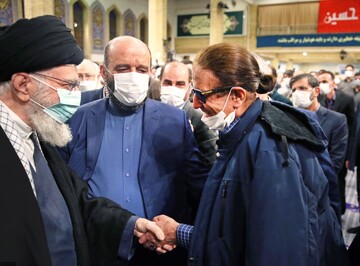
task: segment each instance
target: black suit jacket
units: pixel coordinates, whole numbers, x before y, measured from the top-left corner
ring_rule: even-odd
[[[0,182],[0,262],[15,262],[17,266],[24,265],[51,265],[49,252],[40,210],[30,184],[29,180],[20,160],[2,128],[0,126],[0,165],[1,169]],[[87,185],[68,168],[53,147],[41,142],[42,149],[58,186],[67,204],[72,222],[78,265],[114,265],[117,260],[117,254],[122,232],[132,214],[117,205],[111,201],[104,198],[95,198],[89,199],[87,195]]]
[[[349,95],[339,90],[336,90],[336,97],[332,110],[341,113],[345,115],[347,119],[348,128],[348,132],[350,132],[354,122],[355,110],[355,105],[353,97],[349,96]],[[321,105],[325,107],[326,109],[326,104],[325,102],[326,96],[324,95],[319,95],[318,99]]]
[[[342,167],[345,159],[347,148],[348,138],[349,132],[348,134],[347,120],[345,115],[328,109],[322,106],[320,106],[316,113],[319,122],[328,140],[328,150],[336,172],[338,174]]]
[[[352,132],[351,133],[351,145],[349,148],[350,158],[349,156],[350,164],[349,169],[354,171],[354,167],[357,166],[359,167],[360,143],[360,104],[358,104],[356,113],[356,117]]]

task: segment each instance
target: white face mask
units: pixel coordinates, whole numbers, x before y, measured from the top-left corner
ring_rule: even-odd
[[[142,74],[135,72],[128,72],[126,73],[121,73],[113,74],[114,78],[114,90],[113,94],[119,101],[125,105],[130,106],[134,106],[138,105],[143,102],[147,95],[149,86],[149,74]]]
[[[178,107],[184,104],[184,99],[187,92],[187,90],[178,88],[174,86],[162,86],[161,89],[160,97],[161,101],[165,103],[173,106]]]
[[[98,84],[97,80],[83,80],[85,81],[81,81],[79,87],[80,91],[84,91],[93,90],[97,88],[97,82]]]
[[[286,77],[288,78],[284,78],[282,82],[281,81],[281,86],[285,88],[289,88],[290,87],[289,82],[290,84],[290,78]]]
[[[292,93],[292,99],[294,106],[294,107],[298,107],[306,109],[307,108],[310,106],[314,99],[311,99],[311,95],[313,91],[314,90],[308,91],[304,91],[296,90],[296,91]]]
[[[349,70],[345,71],[345,76],[348,77],[352,77],[353,75],[353,71]]]
[[[319,88],[320,86],[320,93],[326,95],[330,93],[331,91],[330,84],[328,83],[320,83]]]
[[[203,114],[202,119],[201,117],[202,122],[206,124],[209,128],[209,129],[216,130],[223,130],[223,129],[231,124],[235,118],[235,108],[233,112],[231,112],[227,117],[224,111],[225,108],[231,93],[231,89],[230,91],[224,105],[222,110],[220,112],[213,116],[208,116],[208,117]]]

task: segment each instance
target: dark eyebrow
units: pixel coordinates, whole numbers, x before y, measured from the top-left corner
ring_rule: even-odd
[[[168,83],[172,84],[172,81],[168,80],[169,79],[164,79],[162,83]]]
[[[130,64],[118,64],[114,66],[114,68],[115,70],[120,68],[127,67],[125,68],[130,68],[131,67]]]
[[[140,65],[135,68],[139,69],[137,68],[143,68],[147,70],[149,70],[149,67],[145,65]]]

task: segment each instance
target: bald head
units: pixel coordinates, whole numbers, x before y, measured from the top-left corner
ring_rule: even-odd
[[[175,87],[182,90],[186,91],[185,97],[184,100],[187,100],[189,98],[190,90],[189,91],[191,78],[190,69],[183,63],[173,61],[175,62],[170,62],[168,63],[162,68],[160,76],[160,81],[162,88],[167,87]]]
[[[187,66],[187,65],[181,62],[174,61],[168,63],[163,67],[162,67],[160,75],[160,80],[162,81],[170,76],[174,76],[175,75],[180,78],[189,82],[190,82],[191,78],[191,72]]]
[[[140,40],[131,36],[119,36],[109,41],[105,49],[104,58],[104,63],[107,67],[111,63],[112,59],[121,53],[122,55],[127,57],[136,56],[136,57],[140,56],[144,56],[149,59],[149,67],[151,67],[151,53],[147,45]]]
[[[84,59],[76,68],[78,72],[80,80],[94,80],[97,78],[99,78],[100,72],[100,67],[94,62],[88,59]]]

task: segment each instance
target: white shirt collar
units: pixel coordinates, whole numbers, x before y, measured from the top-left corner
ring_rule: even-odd
[[[5,104],[2,101],[3,106],[5,107],[8,112],[14,123],[14,126],[20,137],[25,140],[29,139],[30,136],[33,132],[32,128],[25,123],[22,119]]]

